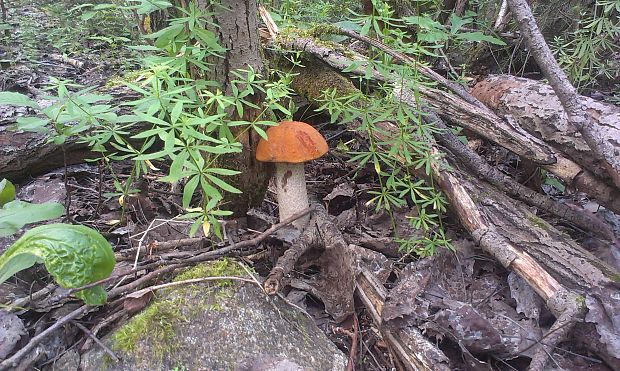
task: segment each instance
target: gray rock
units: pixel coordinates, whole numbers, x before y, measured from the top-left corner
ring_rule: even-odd
[[[0,309],[0,359],[5,359],[15,348],[22,339],[27,336],[26,330],[22,321],[14,314]]]
[[[342,370],[346,367],[347,359],[315,324],[313,320],[278,297],[268,297],[254,284],[237,282],[227,285],[212,283],[185,286],[164,292],[158,292],[158,297],[146,309],[103,341],[123,360],[117,364],[98,347],[83,355],[81,367],[85,370],[259,370],[283,371],[313,370]]]

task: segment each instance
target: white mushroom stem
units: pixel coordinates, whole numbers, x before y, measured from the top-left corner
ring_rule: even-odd
[[[280,221],[284,220],[297,213],[309,207],[308,197],[305,180],[304,167],[304,163],[276,163],[276,174],[275,179],[279,209]],[[296,220],[292,224],[299,229],[303,229],[309,221],[309,214]]]

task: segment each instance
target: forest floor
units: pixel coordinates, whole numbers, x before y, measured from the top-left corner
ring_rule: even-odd
[[[436,315],[424,328],[427,338],[448,356],[453,369],[483,369],[504,370],[525,369],[529,360],[528,349],[513,355],[508,350],[528,348],[553,321],[553,316],[541,305],[523,308],[525,299],[514,297],[515,286],[526,290],[527,285],[488,256],[476,250],[473,242],[450,214],[444,220],[446,231],[458,253],[441,250],[433,257],[419,260],[412,256],[403,256],[391,238],[397,231],[399,235],[414,235],[418,232],[407,223],[408,209],[395,210],[391,216],[384,212],[375,213],[367,203],[371,197],[366,191],[376,188],[373,168],[361,168],[349,162],[340,150],[347,143],[355,142],[355,134],[328,122],[327,118],[306,107],[299,118],[312,124],[326,137],[331,150],[329,154],[306,166],[310,191],[325,207],[347,244],[359,247],[354,253],[373,268],[383,287],[390,293],[392,320],[415,313],[420,308],[405,297],[398,297],[398,291],[421,276],[431,281],[425,295],[439,297],[450,309],[445,318]],[[155,247],[137,258],[136,247],[186,238],[190,223],[173,219],[182,211],[181,192],[156,179],[165,175],[166,164],[160,163],[135,186],[142,192],[119,203],[109,171],[95,161],[65,166],[61,163],[54,169],[22,179],[18,186],[18,199],[38,203],[54,201],[64,204],[69,200],[70,220],[98,229],[112,244],[119,259],[117,269],[131,266],[135,259],[144,264],[202,252],[201,246],[185,246],[172,251],[158,251]],[[42,94],[51,77],[73,81],[78,84],[108,89],[121,77],[136,70],[135,53],[122,47],[122,41],[107,39],[83,39],[69,30],[69,25],[53,17],[64,10],[49,4],[43,9],[35,2],[9,11],[11,22],[19,25],[15,34],[5,36],[0,47],[0,91],[13,91],[28,94],[38,101],[44,101]],[[284,293],[293,302],[314,317],[316,322],[342,351],[349,355],[352,347],[351,338],[357,339],[356,369],[365,370],[399,369],[397,354],[380,335],[383,330],[376,325],[364,302],[356,299],[354,315],[337,324],[327,312],[318,292],[309,292],[290,280]],[[263,204],[247,217],[226,221],[227,240],[211,242],[218,249],[256,236],[258,232],[278,222],[275,193],[270,189]],[[553,352],[554,368],[574,370],[609,370],[600,361],[584,350],[578,340],[564,343]],[[284,242],[276,236],[267,239],[260,245],[230,255],[239,256],[262,277],[266,277],[284,250]],[[44,269],[40,267],[20,274],[18,280],[5,284],[0,293],[9,298],[19,298],[45,289],[50,281]],[[490,144],[482,144],[478,152],[486,154],[489,162],[500,163],[504,172],[522,180],[530,176],[508,152]],[[52,321],[51,314],[55,309],[41,301],[36,310],[23,313],[21,317],[32,335],[41,320]],[[483,338],[477,345],[459,343],[452,335],[453,330],[478,326]],[[0,127],[12,124],[17,117],[28,113],[24,110],[0,106]],[[310,281],[319,271],[313,263],[298,268],[293,274],[295,279]],[[588,236],[574,226],[564,223],[555,227],[588,244]],[[491,337],[511,333],[519,337],[512,346],[500,348]],[[128,174],[132,164],[119,162],[111,168],[117,174]],[[105,308],[89,318],[94,323],[104,318],[116,308]],[[537,322],[523,315],[523,310],[540,310]],[[70,55],[62,54],[56,46],[71,46],[77,51]],[[3,238],[0,242],[0,251],[15,239]],[[73,344],[83,344],[87,335],[72,338]],[[619,228],[620,218],[611,215],[609,221]],[[560,193],[547,183],[543,188],[550,193]],[[571,194],[575,203],[583,201],[579,194]]]

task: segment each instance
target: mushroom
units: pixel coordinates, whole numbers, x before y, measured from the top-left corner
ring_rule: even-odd
[[[257,145],[256,160],[264,162],[274,162],[276,169],[275,181],[279,208],[280,222],[297,213],[309,207],[308,198],[304,174],[304,162],[319,158],[328,151],[328,146],[322,135],[315,129],[306,123],[294,121],[284,121],[275,126],[271,127],[266,131],[268,139],[261,139]],[[291,223],[301,230],[309,221],[309,216],[307,215]]]

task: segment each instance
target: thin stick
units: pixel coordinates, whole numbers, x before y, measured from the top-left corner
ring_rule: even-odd
[[[42,340],[65,324],[75,319],[88,312],[89,306],[83,305],[60,319],[55,323],[34,337],[22,348],[9,358],[0,363],[0,371],[8,370],[16,367],[20,359],[22,358],[35,348]]]
[[[213,277],[206,277],[190,279],[179,281],[171,282],[163,284],[153,286],[142,289],[131,294],[132,297],[139,297],[149,292],[164,288],[177,286],[182,285],[198,283],[202,282],[220,280],[234,280],[253,283],[254,284],[258,283],[255,280],[241,277],[233,276],[215,276]],[[257,285],[260,287],[260,283]]]
[[[108,347],[91,332],[90,330],[80,323],[76,321],[72,320],[71,322],[79,328],[86,334],[97,344],[117,363],[121,360],[114,354],[112,350]]]

